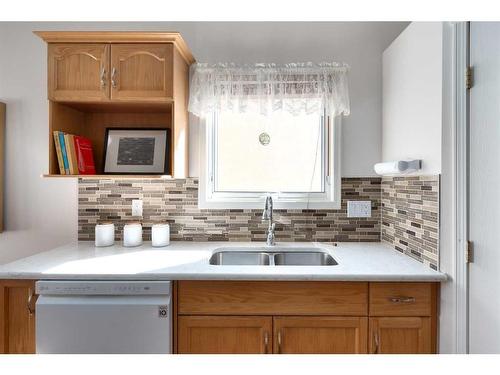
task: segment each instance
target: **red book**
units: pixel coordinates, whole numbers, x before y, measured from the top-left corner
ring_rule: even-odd
[[[74,143],[76,154],[79,174],[86,175],[91,175],[96,174],[95,166],[94,162],[92,144],[90,140],[84,137],[75,135],[74,138]]]

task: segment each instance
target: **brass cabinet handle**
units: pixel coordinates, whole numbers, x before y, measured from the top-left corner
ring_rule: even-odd
[[[379,352],[380,345],[379,338],[379,333],[376,331],[374,334],[374,340],[375,346],[373,354],[378,354]]]
[[[399,297],[390,297],[389,300],[393,303],[399,303],[403,304],[408,303],[413,303],[416,301],[415,297],[405,296],[401,296]]]
[[[30,289],[30,292],[27,303],[27,308],[30,316],[34,315],[35,311],[35,304],[36,298],[34,298],[35,296],[35,291],[32,289]]]
[[[103,66],[101,70],[100,81],[101,89],[105,88],[106,84],[106,70]]]
[[[281,354],[282,350],[281,348],[282,344],[282,335],[281,330],[279,330],[277,336],[278,352],[278,354]]]
[[[264,353],[267,354],[268,354],[269,335],[267,331],[266,331],[264,335]]]
[[[112,87],[115,88],[117,87],[116,80],[115,81],[116,73],[117,71],[115,67],[112,68],[111,77]]]

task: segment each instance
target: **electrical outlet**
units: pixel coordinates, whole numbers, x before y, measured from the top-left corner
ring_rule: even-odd
[[[347,204],[347,217],[371,217],[371,201],[348,201]]]
[[[132,200],[132,216],[138,216],[142,217],[143,213],[143,201],[138,199],[134,200]]]

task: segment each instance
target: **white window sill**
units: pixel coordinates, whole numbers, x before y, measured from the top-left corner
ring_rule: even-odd
[[[260,201],[245,202],[240,200],[238,201],[205,201],[199,198],[198,205],[198,209],[264,209],[264,200]],[[341,208],[341,202],[321,202],[315,201],[305,202],[292,202],[280,201],[275,199],[273,202],[273,209],[323,209],[336,210]]]

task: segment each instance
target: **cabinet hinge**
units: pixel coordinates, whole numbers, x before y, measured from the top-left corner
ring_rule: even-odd
[[[472,66],[468,66],[466,70],[466,75],[465,79],[466,83],[466,87],[467,89],[471,89],[473,86],[473,68]]]
[[[472,263],[474,260],[474,251],[473,242],[471,241],[467,241],[466,254],[466,262],[468,263]]]

